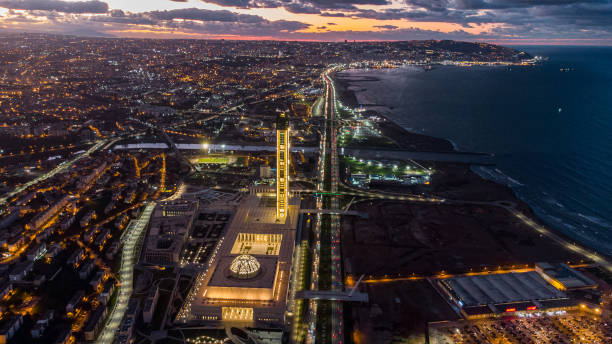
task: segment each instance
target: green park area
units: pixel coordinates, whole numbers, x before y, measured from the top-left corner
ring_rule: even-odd
[[[212,156],[208,157],[203,157],[198,159],[198,163],[203,164],[229,164],[230,160],[229,158],[225,157],[217,157]]]

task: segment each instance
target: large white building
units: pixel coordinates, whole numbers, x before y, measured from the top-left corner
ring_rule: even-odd
[[[229,322],[252,324],[282,325],[285,321],[285,313],[299,211],[300,198],[292,198],[288,199],[287,214],[282,220],[277,218],[273,199],[251,195],[242,201],[226,234],[210,264],[208,269],[200,274],[177,319],[184,322],[213,322],[219,325]]]
[[[238,323],[248,326],[284,326],[291,270],[300,205],[300,198],[289,198],[289,128],[283,115],[281,114],[277,128],[277,177],[276,194],[271,194],[265,190],[252,190],[251,194],[240,203],[226,234],[212,257],[207,269],[200,274],[177,317],[178,322],[208,322],[215,326],[223,326],[229,323]]]

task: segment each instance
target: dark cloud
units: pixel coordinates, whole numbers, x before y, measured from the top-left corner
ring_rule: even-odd
[[[284,4],[289,3],[292,1],[282,0],[222,0],[202,0],[203,2],[216,4],[217,5],[228,7],[245,8],[275,8],[280,7]]]
[[[225,10],[210,10],[194,8],[190,8],[186,9],[181,9],[161,11],[152,11],[145,14],[157,20],[165,20],[182,19],[191,20],[208,21],[231,22],[259,23],[267,20],[257,15],[241,14]]]
[[[78,1],[74,2],[58,0],[0,0],[0,7],[11,9],[35,11],[54,11],[68,13],[75,13],[79,14],[84,13],[106,13],[109,8],[107,3],[98,0]]]
[[[612,1],[604,0],[495,0],[405,0],[405,3],[411,5],[404,8],[398,8],[379,10],[361,10],[351,13],[351,17],[384,20],[401,20],[456,23],[468,27],[473,23],[498,23],[513,26],[519,26],[524,25],[548,27],[567,30],[579,30],[583,27],[598,26],[607,26],[612,30]],[[480,13],[476,10],[485,10]]]
[[[285,35],[289,36],[298,31],[309,27],[310,25],[294,21],[279,20],[277,21],[263,21],[258,23],[230,22],[196,22],[192,21],[178,22],[173,22],[167,26],[212,36],[219,35],[248,36],[265,36],[282,37]]]
[[[194,8],[162,11],[155,11],[140,13],[127,13],[115,9],[105,16],[94,16],[87,20],[94,22],[115,23],[121,25],[151,25],[163,29],[180,29],[195,33],[200,33],[204,35],[271,36],[282,34],[289,34],[310,27],[310,25],[296,21],[289,21],[285,20],[271,21],[256,15],[241,14],[225,10],[210,10]],[[174,21],[178,18],[182,21]]]
[[[289,12],[299,14],[319,14],[321,13],[320,9],[317,8],[311,5],[306,5],[298,3],[290,3],[292,4],[284,5],[284,8]]]
[[[317,14],[324,10],[343,10],[356,9],[355,5],[386,5],[392,2],[389,0],[201,0],[201,1],[218,5],[223,6],[242,8],[278,8],[283,7],[288,11],[294,13],[313,13]]]
[[[375,25],[374,27],[381,29],[390,30],[398,29],[400,27],[393,25]]]
[[[109,14],[113,17],[123,17],[125,16],[125,12],[123,10],[119,9],[114,9],[109,12]]]
[[[95,22],[114,23],[132,25],[158,25],[162,23],[158,20],[156,20],[148,15],[140,13],[135,14],[129,13],[127,14],[120,10],[118,11],[113,11],[107,16],[99,16],[91,17],[90,21]]]
[[[318,8],[323,9],[354,9],[356,5],[387,5],[391,3],[389,0],[328,0],[304,0],[303,2],[309,3]]]
[[[216,4],[222,6],[228,6],[241,8],[245,8],[254,7],[251,0],[208,0],[204,1],[204,2]]]
[[[348,15],[346,15],[342,12],[324,12],[319,15],[326,17],[345,17]]]
[[[607,0],[404,0],[404,4],[414,7],[424,8],[428,10],[438,11],[442,11],[450,9],[459,10],[499,9],[518,8],[524,8],[540,6],[556,6],[581,3],[601,3]]]

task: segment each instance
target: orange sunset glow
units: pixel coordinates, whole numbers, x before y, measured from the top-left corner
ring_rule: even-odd
[[[541,1],[524,2],[497,0],[468,1],[456,0],[431,1],[409,0],[297,0],[285,1],[263,0],[135,0],[131,1],[113,0],[0,0],[0,30],[12,32],[46,32],[106,37],[233,39],[260,39],[328,41],[349,40],[367,41],[376,40],[450,39],[528,44],[611,44],[612,38],[609,21],[605,21],[606,14],[612,14],[612,4],[608,1],[593,3],[578,1],[559,2]],[[576,20],[577,13],[583,17]]]

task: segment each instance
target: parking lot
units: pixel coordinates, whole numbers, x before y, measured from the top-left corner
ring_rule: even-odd
[[[605,344],[612,342],[612,325],[605,322],[599,317],[579,312],[555,311],[557,312],[547,312],[526,314],[518,317],[512,317],[464,322],[451,322],[440,325],[435,325],[430,328],[430,343],[434,344],[469,343],[511,343],[522,344],[539,343],[560,344],[564,343]]]

